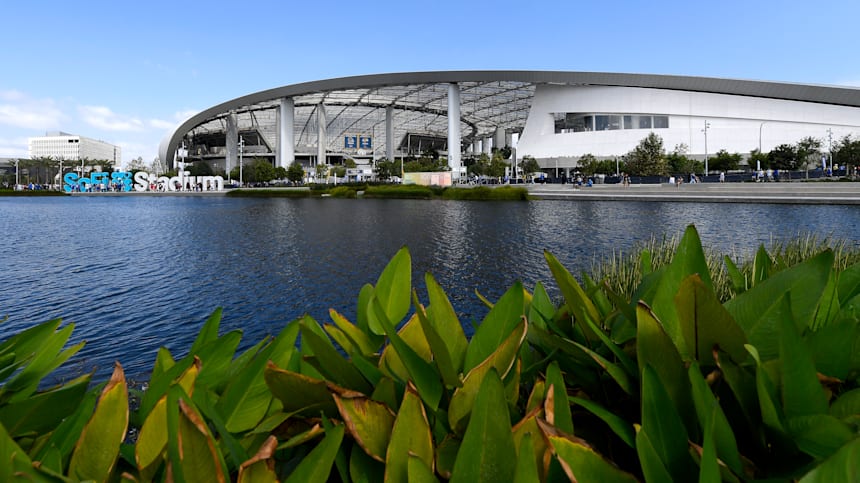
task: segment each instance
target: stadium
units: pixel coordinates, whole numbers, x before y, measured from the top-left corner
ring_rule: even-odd
[[[661,137],[667,150],[682,146],[690,158],[703,159],[719,150],[747,155],[753,150],[764,152],[808,136],[823,140],[824,151],[839,138],[860,133],[860,88],[670,75],[542,71],[437,71],[356,76],[294,84],[249,94],[208,108],[182,122],[162,140],[158,156],[170,168],[178,162],[205,162],[216,170],[229,172],[245,158],[268,158],[274,165],[286,167],[296,161],[308,168],[316,164],[338,164],[348,158],[366,166],[381,158],[392,160],[434,151],[445,157],[455,178],[464,174],[463,160],[504,147],[512,148],[514,159],[532,156],[544,170],[574,170],[583,154],[605,159],[625,155],[652,131]]]

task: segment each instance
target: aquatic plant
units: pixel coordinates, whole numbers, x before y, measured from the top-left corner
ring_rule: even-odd
[[[88,390],[89,376],[43,391],[38,382],[81,347],[63,348],[73,328],[51,320],[0,343],[0,479],[148,481],[544,481],[750,481],[754,480],[851,481],[860,468],[860,263],[839,267],[833,250],[809,250],[810,257],[792,265],[760,249],[749,276],[726,270],[737,291],[725,303],[718,298],[708,261],[695,228],[689,227],[662,264],[644,248],[638,258],[643,275],[630,296],[623,296],[603,280],[584,275],[582,285],[549,253],[544,254],[563,302],[554,304],[541,283],[529,291],[518,282],[494,302],[471,338],[467,338],[446,293],[429,273],[424,276],[428,300],[421,301],[412,286],[411,256],[406,248],[399,250],[375,282],[360,289],[354,322],[332,310],[325,325],[307,316],[288,324],[279,334],[237,354],[241,331],[219,334],[220,308],[208,318],[186,356],[176,360],[166,348],[158,351],[147,390],[129,391],[119,363],[109,382]]]

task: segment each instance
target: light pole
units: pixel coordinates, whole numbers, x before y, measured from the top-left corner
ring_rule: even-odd
[[[708,174],[708,151],[707,138],[707,134],[710,124],[706,119],[704,122],[704,128],[702,131],[704,134],[705,160],[704,158],[705,176],[709,175]]]
[[[833,136],[832,128],[828,128],[827,131],[828,135],[829,149],[830,165],[832,171],[833,169],[833,161],[832,140],[832,134]]]
[[[19,178],[19,167],[20,159],[15,158],[15,167],[16,169],[15,174],[16,178],[15,186],[15,190],[18,190],[19,188],[20,183]]]
[[[240,160],[240,187],[243,187],[243,156],[244,144],[244,140],[242,136],[240,136],[239,148]]]

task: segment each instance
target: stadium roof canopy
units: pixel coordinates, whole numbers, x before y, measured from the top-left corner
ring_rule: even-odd
[[[239,134],[254,130],[273,153],[277,146],[278,128],[278,106],[281,98],[292,98],[295,106],[294,136],[297,152],[308,151],[317,144],[317,108],[321,104],[325,105],[326,136],[328,151],[341,151],[344,136],[372,136],[375,151],[385,153],[386,107],[394,107],[394,139],[398,144],[407,133],[442,138],[447,135],[448,84],[457,83],[461,93],[461,130],[463,144],[490,135],[498,128],[521,132],[528,116],[535,87],[540,84],[595,86],[639,87],[760,97],[856,107],[860,107],[860,88],[683,76],[609,73],[542,71],[438,71],[355,76],[295,84],[257,92],[213,106],[187,119],[165,137],[159,148],[159,157],[170,164],[184,137],[219,135],[226,132],[227,115],[236,114]]]

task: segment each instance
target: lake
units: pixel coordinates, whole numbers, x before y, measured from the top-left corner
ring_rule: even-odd
[[[33,325],[56,317],[77,324],[71,341],[88,340],[86,346],[64,371],[77,373],[95,369],[101,380],[108,376],[114,360],[120,360],[129,376],[146,379],[159,346],[169,347],[177,357],[188,349],[206,317],[219,305],[224,308],[221,332],[237,328],[244,330],[241,348],[248,347],[307,312],[321,323],[329,322],[327,309],[334,308],[354,320],[355,302],[362,284],[375,282],[388,260],[402,246],[408,246],[413,257],[413,280],[424,303],[423,274],[430,271],[447,292],[466,327],[487,313],[474,294],[475,289],[494,301],[518,279],[531,289],[538,280],[553,286],[542,252],[549,249],[573,274],[590,267],[595,258],[619,250],[627,250],[651,237],[679,235],[689,223],[696,224],[704,244],[730,253],[749,254],[760,244],[808,232],[850,240],[860,240],[860,208],[851,206],[589,201],[475,202],[433,200],[249,199],[219,197],[81,197],[53,198],[0,197],[0,223],[4,233],[0,261],[0,314],[10,318],[0,326],[0,340]]]

